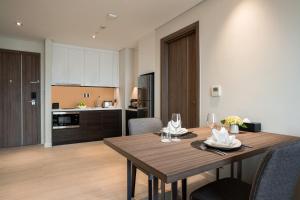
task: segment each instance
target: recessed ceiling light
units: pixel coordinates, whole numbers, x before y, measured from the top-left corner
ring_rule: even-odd
[[[20,21],[17,21],[16,24],[18,26],[22,26],[24,24]]]
[[[113,13],[108,13],[107,16],[112,19],[114,19],[118,18],[118,15]]]
[[[96,35],[92,35],[92,38],[95,39],[96,37]]]

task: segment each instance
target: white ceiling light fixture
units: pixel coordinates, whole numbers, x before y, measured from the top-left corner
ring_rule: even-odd
[[[118,15],[114,13],[108,13],[107,16],[108,18],[113,19],[117,19],[118,17]]]
[[[92,35],[92,38],[95,39],[96,39],[96,34]]]
[[[17,21],[16,24],[16,25],[20,27],[21,26],[23,26],[23,23],[21,21]]]

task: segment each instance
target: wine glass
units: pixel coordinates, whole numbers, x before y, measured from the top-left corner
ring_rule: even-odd
[[[216,115],[213,113],[209,113],[207,116],[207,121],[206,121],[208,126],[211,130],[216,126],[217,120]]]
[[[180,140],[177,136],[179,126],[180,128],[181,126],[181,115],[178,113],[173,113],[171,119],[171,124],[172,126],[175,130],[175,138],[172,140],[176,142],[176,141],[180,141]]]

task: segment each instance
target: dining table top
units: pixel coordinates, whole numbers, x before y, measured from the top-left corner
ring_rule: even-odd
[[[206,151],[199,150],[192,145],[205,140],[211,135],[209,128],[195,128],[193,129],[189,129],[189,133],[182,138],[180,142],[162,143],[159,134],[155,133],[149,133],[137,135],[110,138],[104,139],[104,143],[128,159],[136,166],[147,173],[157,177],[166,183],[170,183],[213,169],[260,154],[277,145],[284,143],[295,141],[300,139],[299,137],[278,134],[262,132],[255,133],[251,132],[242,132],[236,136],[243,144],[248,146],[235,151],[226,152],[226,155],[220,155]]]

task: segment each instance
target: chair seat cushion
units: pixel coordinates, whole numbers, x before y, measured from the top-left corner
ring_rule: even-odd
[[[250,193],[251,189],[251,185],[243,182],[237,179],[231,178],[226,178],[208,184],[198,189],[191,193],[190,198],[191,196],[191,200],[248,200],[249,198]]]

